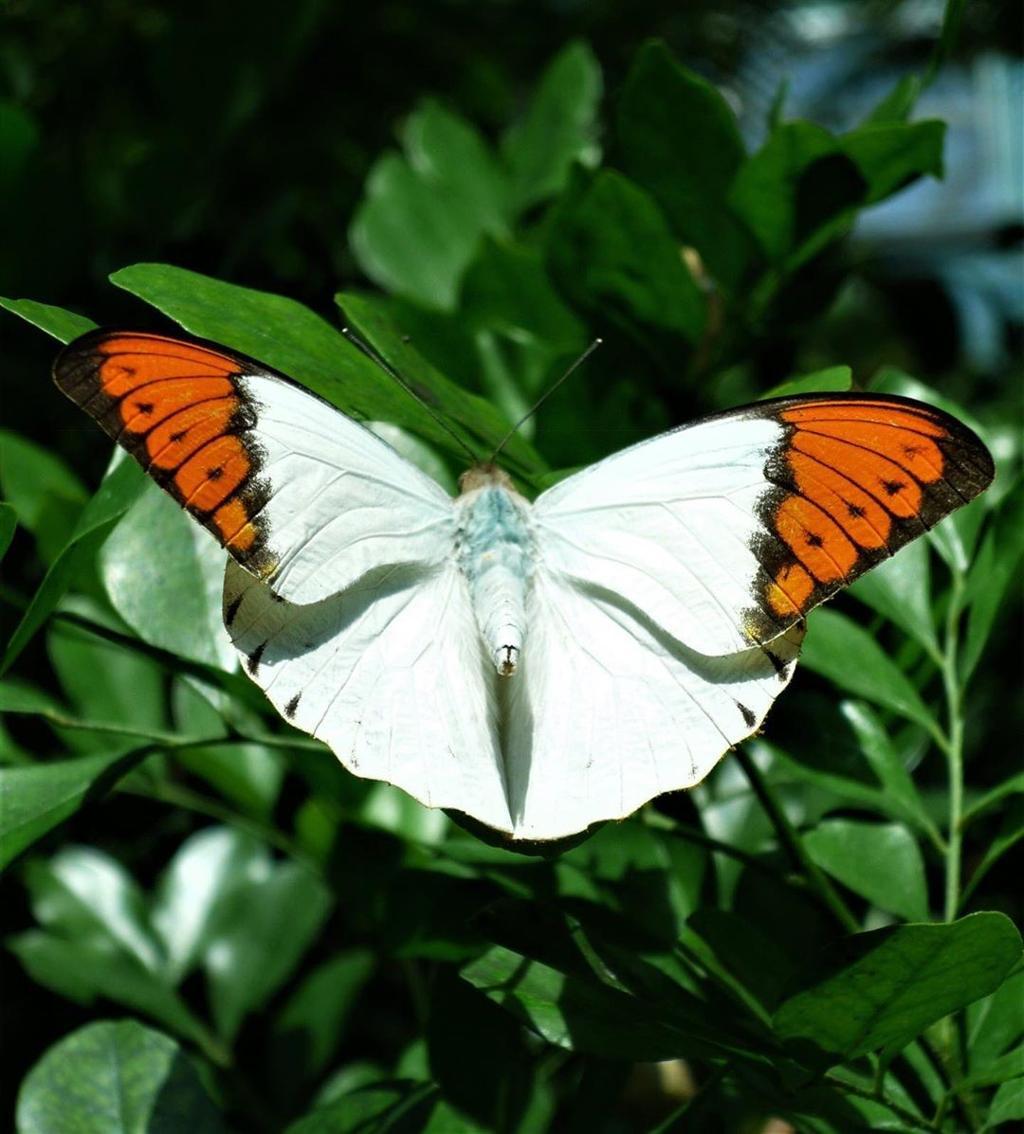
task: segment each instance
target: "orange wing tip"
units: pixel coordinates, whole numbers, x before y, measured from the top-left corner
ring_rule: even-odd
[[[764,532],[753,547],[762,565],[754,590],[756,609],[750,616],[756,631],[790,623],[983,491],[993,479],[994,465],[987,449],[972,431],[941,410],[905,399],[866,395],[826,396],[766,405],[764,410],[784,426],[784,435],[767,460],[765,475],[774,487],[765,495],[760,508]]]
[[[263,460],[254,431],[258,413],[240,379],[257,369],[254,364],[214,347],[153,334],[99,330],[90,332],[65,347],[54,364],[54,379],[59,388],[95,419],[110,436],[132,454],[153,479],[201,522],[243,567],[262,578],[276,567],[276,559],[267,551],[268,529],[264,510],[270,489],[259,475]]]

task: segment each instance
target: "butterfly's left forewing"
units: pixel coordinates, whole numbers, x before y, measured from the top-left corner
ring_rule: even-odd
[[[270,584],[276,594],[298,604],[314,602],[340,590],[374,568],[398,564],[439,565],[452,555],[455,521],[451,498],[435,483],[368,430],[285,377],[223,348],[155,335],[100,330],[74,341],[59,355],[53,372],[59,388],[89,414],[249,572]]]

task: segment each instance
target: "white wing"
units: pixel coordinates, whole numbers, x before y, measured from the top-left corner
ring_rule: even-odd
[[[452,563],[430,570],[391,567],[372,572],[346,591],[310,605],[299,606],[277,599],[269,588],[229,560],[225,577],[224,621],[250,675],[287,721],[326,742],[351,773],[393,783],[427,806],[460,810],[499,830],[511,831],[498,733],[494,666],[486,655],[472,611],[464,577]]]
[[[216,536],[237,561],[291,602],[307,605],[343,589],[373,568],[402,564],[439,565],[453,552],[455,520],[452,499],[433,481],[368,430],[297,385],[254,362],[216,347],[146,334],[97,331],[76,340],[58,358],[54,371],[57,384],[138,460],[149,473]]]
[[[528,607],[529,632],[517,675],[507,683],[509,699],[504,741],[509,799],[517,838],[552,839],[575,833],[600,820],[625,817],[661,793],[693,786],[704,778],[728,748],[753,733],[791,676],[803,634],[802,625],[794,626],[770,644],[724,657],[704,657],[678,643],[651,619],[615,595],[595,588],[584,589],[543,569],[535,575]]]
[[[534,510],[540,556],[550,572],[618,594],[690,648],[707,655],[727,655],[776,638],[814,606],[984,489],[993,475],[992,459],[974,434],[943,412],[910,400],[879,395],[831,394],[777,399],[700,421],[613,455],[556,485],[537,499]]]

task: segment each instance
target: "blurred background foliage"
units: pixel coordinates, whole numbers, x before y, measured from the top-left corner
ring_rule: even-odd
[[[1013,4],[972,3],[386,3],[359,8],[302,0],[292,5],[11,2],[0,31],[0,184],[5,202],[0,291],[29,322],[5,317],[1,537],[14,536],[5,563],[3,621],[21,656],[4,689],[5,902],[3,1098],[14,1100],[25,1074],[19,1130],[62,1130],[61,1106],[104,1113],[113,1066],[132,1079],[135,1104],[177,1129],[231,1129],[501,1131],[761,1130],[772,1116],[802,1130],[979,1129],[1022,1117],[1019,947],[995,910],[1021,921],[1019,636],[1021,340],[1024,321],[1020,25]],[[27,322],[67,339],[94,321],[167,330],[167,317],[278,366],[376,427],[444,482],[460,469],[449,439],[339,335],[343,317],[423,391],[478,450],[545,390],[597,334],[605,344],[538,414],[506,456],[528,486],[693,416],[759,397],[796,375],[816,374],[807,388],[870,386],[946,401],[981,429],[1001,468],[996,487],[928,547],[923,542],[815,617],[805,663],[764,733],[694,793],[670,798],[562,853],[530,858],[490,846],[383,786],[354,781],[316,747],[280,730],[232,665],[219,631],[216,562],[172,506],[120,465],[92,500],[110,445],[48,382],[54,344]],[[902,967],[918,973],[916,1018],[892,988],[866,1038],[838,1027],[867,957],[879,986]],[[952,804],[943,747],[967,754],[964,801]],[[841,962],[814,951],[848,933]],[[956,959],[954,980],[930,969],[942,952]]]

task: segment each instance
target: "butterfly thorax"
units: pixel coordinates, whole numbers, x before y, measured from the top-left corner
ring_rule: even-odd
[[[467,580],[479,630],[499,675],[508,677],[515,672],[523,645],[526,621],[525,608],[533,561],[533,539],[528,502],[516,492],[508,475],[494,466],[482,465],[470,469],[460,480],[462,492],[455,502],[458,524],[457,551],[459,565]]]

